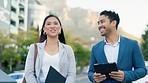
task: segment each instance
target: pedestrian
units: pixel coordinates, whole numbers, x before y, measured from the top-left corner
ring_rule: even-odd
[[[90,65],[88,73],[88,76],[91,82],[94,83],[133,83],[131,82],[139,79],[145,76],[147,71],[145,65],[144,59],[140,49],[136,40],[133,40],[122,36],[118,34],[117,29],[118,29],[118,25],[120,21],[118,14],[113,11],[109,11],[105,10],[101,12],[98,21],[98,29],[103,37],[105,37],[104,40],[100,41],[100,42],[93,46],[91,53]],[[94,69],[94,64],[98,63],[97,64],[116,63],[117,65],[118,70],[116,71],[111,71],[109,74],[110,78],[113,78],[111,79],[105,79],[107,78],[106,75],[100,73],[96,73]]]
[[[76,75],[76,65],[75,58],[73,50],[70,46],[65,43],[65,39],[63,30],[62,25],[60,20],[57,16],[53,15],[48,15],[44,20],[42,27],[40,36],[40,40],[39,43],[37,43],[36,42],[38,51],[36,61],[34,67],[34,44],[31,44],[29,49],[26,61],[25,68],[25,78],[27,83],[44,83],[46,79],[49,69],[52,66],[54,68],[62,75],[66,78],[66,82],[64,83],[75,83]],[[35,66],[35,70],[34,68]]]

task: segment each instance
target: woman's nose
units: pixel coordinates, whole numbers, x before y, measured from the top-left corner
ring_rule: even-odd
[[[49,26],[52,28],[54,28],[56,26],[53,24]]]

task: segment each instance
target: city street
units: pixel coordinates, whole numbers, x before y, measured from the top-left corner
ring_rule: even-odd
[[[77,75],[76,83],[91,83],[88,78],[87,74],[81,74]]]

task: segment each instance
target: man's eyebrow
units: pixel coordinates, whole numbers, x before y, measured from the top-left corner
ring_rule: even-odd
[[[102,19],[98,20],[98,22],[103,21],[105,21],[105,19]]]

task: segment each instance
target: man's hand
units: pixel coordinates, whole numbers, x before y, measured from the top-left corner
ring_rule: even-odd
[[[101,75],[101,73],[94,73],[94,79],[96,83],[98,83],[106,79],[106,76],[105,75]]]
[[[118,81],[123,81],[124,79],[124,72],[120,70],[116,71],[114,71],[110,73],[109,72],[110,77]]]

